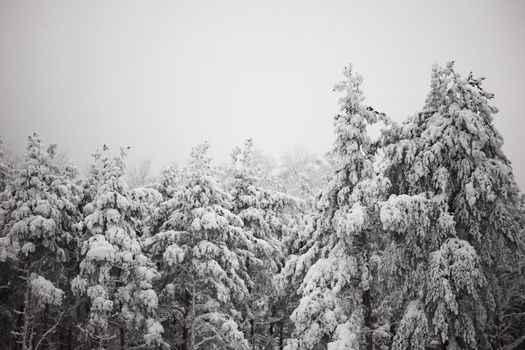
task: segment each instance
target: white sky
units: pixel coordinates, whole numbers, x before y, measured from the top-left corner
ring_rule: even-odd
[[[59,143],[83,170],[90,161],[90,154],[103,144],[132,146],[131,161],[152,155],[157,167],[176,161],[184,164],[192,145],[208,140],[212,146],[212,155],[219,161],[225,161],[233,147],[252,136],[257,147],[275,157],[298,145],[306,145],[311,151],[321,154],[329,149],[333,140],[332,118],[338,112],[337,97],[332,91],[332,86],[342,78],[342,69],[350,60],[363,76],[367,103],[400,121],[420,108],[428,91],[431,65],[455,60],[458,71],[486,76],[486,87],[497,95],[494,104],[501,109],[495,123],[505,139],[504,150],[512,161],[518,182],[525,189],[525,158],[522,154],[525,104],[525,1],[284,1],[131,1],[34,1],[0,0],[0,133],[5,143],[21,151],[25,146],[27,135],[37,130],[47,143]]]

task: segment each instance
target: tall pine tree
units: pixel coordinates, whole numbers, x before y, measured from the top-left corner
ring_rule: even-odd
[[[523,262],[523,220],[519,212],[519,192],[513,178],[510,163],[502,152],[503,139],[493,126],[493,116],[498,110],[488,104],[493,95],[482,89],[482,80],[469,76],[464,78],[454,71],[453,62],[444,67],[433,66],[431,89],[422,112],[385,133],[386,174],[393,184],[393,195],[381,210],[385,229],[389,230],[392,241],[384,260],[386,281],[399,286],[393,295],[397,306],[406,309],[395,335],[394,348],[421,348],[436,340],[443,347],[480,348],[505,346],[500,327],[506,306],[511,298],[509,284],[520,270]]]
[[[374,254],[378,248],[380,227],[378,203],[388,188],[388,181],[380,176],[376,176],[373,165],[375,157],[376,146],[367,133],[366,127],[387,117],[363,104],[362,78],[349,67],[344,72],[346,80],[336,86],[335,90],[345,92],[340,101],[342,113],[335,118],[336,140],[330,156],[333,168],[330,179],[317,205],[316,220],[310,238],[309,249],[300,256],[292,257],[285,271],[290,268],[306,274],[298,292],[303,295],[291,318],[295,325],[294,339],[288,349],[312,349],[334,341],[341,346],[358,346],[362,344],[367,349],[372,349],[374,321],[373,306]],[[343,334],[340,339],[335,334]]]

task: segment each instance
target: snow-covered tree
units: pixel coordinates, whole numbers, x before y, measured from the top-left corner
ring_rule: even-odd
[[[106,146],[104,154],[100,156],[101,167],[98,173],[99,185],[92,202],[87,204],[84,209],[86,215],[81,225],[84,233],[81,249],[82,257],[79,274],[71,283],[72,290],[78,295],[87,297],[89,313],[87,324],[81,326],[86,335],[94,341],[93,345],[98,349],[113,347],[121,349],[140,345],[147,346],[161,343],[162,325],[156,320],[157,296],[152,287],[153,280],[159,275],[154,266],[142,250],[142,244],[131,220],[134,206],[133,200],[127,192],[123,178],[125,167],[126,150],[122,149],[119,155],[112,156]]]
[[[81,197],[81,189],[73,182],[76,172],[70,167],[59,168],[54,162],[56,151],[56,145],[52,145],[45,149],[39,137],[35,134],[29,138],[25,160],[16,175],[8,182],[4,191],[0,194],[2,231],[0,238],[0,261],[5,262],[12,272],[13,279],[5,288],[10,289],[19,296],[14,300],[15,313],[19,315],[17,327],[13,327],[13,334],[21,349],[33,349],[49,342],[52,334],[67,311],[65,307],[61,311],[57,308],[63,302],[68,281],[67,269],[69,263],[74,262],[71,258],[71,248],[74,241],[73,224],[80,218],[77,207]]]
[[[248,287],[254,287],[247,273],[247,262],[255,259],[250,252],[255,239],[242,229],[242,220],[231,212],[231,196],[220,187],[214,175],[207,153],[209,146],[205,143],[192,149],[190,166],[178,189],[174,190],[173,197],[161,205],[169,208],[170,215],[160,226],[160,231],[152,236],[149,242],[150,251],[162,272],[160,291],[160,299],[167,340],[181,349],[188,350],[220,348],[225,349],[248,349],[248,344],[239,326],[240,316],[239,309],[249,295]]]
[[[326,165],[305,147],[297,147],[291,152],[286,153],[281,159],[281,162],[277,176],[280,190],[295,197],[299,198],[307,202],[308,205],[314,205],[316,197],[322,190],[322,188],[326,181],[328,169]]]
[[[291,317],[295,325],[294,339],[288,344],[288,349],[312,349],[335,340],[334,336],[337,329],[353,330],[353,337],[368,349],[372,349],[373,323],[372,294],[374,255],[379,243],[378,232],[380,232],[378,202],[388,188],[388,181],[375,174],[373,165],[376,148],[366,131],[366,127],[387,117],[363,104],[363,96],[361,88],[362,78],[354,73],[351,67],[344,70],[346,80],[336,86],[335,90],[345,92],[340,101],[342,113],[335,118],[335,127],[336,139],[330,158],[333,163],[329,181],[318,203],[313,230],[309,235],[310,242],[305,244],[308,248],[301,256],[291,256],[283,273],[290,274],[289,269],[305,276],[298,290],[302,297]]]
[[[454,71],[453,62],[444,67],[433,66],[431,89],[423,110],[401,125],[393,127],[384,133],[386,173],[393,185],[393,195],[385,204],[381,212],[384,228],[390,232],[391,244],[383,257],[384,279],[393,291],[389,298],[391,310],[404,310],[404,315],[399,322],[394,341],[395,349],[422,348],[435,341],[443,347],[486,348],[500,338],[498,326],[502,321],[503,311],[509,300],[508,289],[509,277],[518,272],[523,264],[523,219],[519,214],[519,192],[515,183],[510,165],[501,148],[503,141],[492,122],[496,109],[487,102],[494,96],[482,89],[481,80],[470,75],[465,79]]]
[[[3,143],[1,137],[0,140],[0,192],[2,192],[6,187],[8,182],[11,175],[11,170],[6,158],[5,157],[4,152],[4,148]]]
[[[244,316],[247,321],[246,333],[252,349],[263,348],[269,344],[273,344],[276,333],[275,323],[282,318],[275,315],[277,298],[272,283],[273,277],[282,267],[285,253],[283,243],[283,238],[286,234],[290,220],[289,214],[294,210],[295,202],[291,197],[267,188],[262,187],[256,172],[256,162],[252,140],[248,139],[242,148],[236,147],[232,153],[231,179],[229,185],[233,206],[232,211],[241,218],[244,230],[255,240],[252,252],[256,259],[254,263],[248,265],[248,274],[254,283],[254,287],[249,287],[249,298]]]

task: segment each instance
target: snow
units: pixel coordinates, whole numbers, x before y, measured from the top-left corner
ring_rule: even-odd
[[[15,288],[31,302],[7,335],[17,339],[28,330],[39,336],[77,301],[87,308],[74,325],[96,342],[114,335],[122,328],[129,346],[163,348],[170,343],[180,346],[182,326],[189,330],[194,347],[238,350],[252,348],[250,323],[254,323],[256,349],[268,338],[270,325],[284,327],[286,350],[346,350],[366,347],[365,330],[373,333],[374,348],[423,350],[449,340],[449,348],[493,347],[491,334],[502,331],[498,346],[509,347],[519,328],[519,312],[505,313],[505,308],[515,308],[521,292],[523,207],[510,165],[501,148],[503,139],[491,122],[497,110],[488,104],[492,95],[481,88],[479,79],[460,77],[450,64],[433,70],[431,91],[422,110],[399,125],[363,103],[362,78],[349,67],[344,72],[345,80],[334,89],[342,93],[339,115],[334,118],[335,139],[326,170],[317,158],[294,154],[277,169],[256,152],[251,139],[233,151],[231,165],[212,166],[207,143],[193,147],[189,167],[164,172],[159,184],[128,190],[124,178],[127,151],[112,156],[107,147],[97,153],[87,179],[78,179],[74,170],[57,159],[54,145],[46,151],[37,136],[30,137],[25,161],[8,170],[0,158],[0,259],[10,279],[2,288]],[[364,298],[370,291],[373,323],[365,326]],[[386,124],[379,139],[372,140],[367,131],[378,122]],[[494,321],[503,314],[505,325],[496,331]],[[69,282],[73,296],[58,288]],[[6,313],[17,311],[7,302]]]
[[[156,343],[159,342],[164,331],[162,326],[157,320],[150,318],[146,321],[147,332],[144,336],[144,339],[147,345],[151,345]]]
[[[345,207],[337,211],[334,217],[334,224],[337,234],[343,237],[347,235],[352,235],[357,233],[362,230],[365,223],[365,212],[363,208],[360,203],[354,203],[351,209],[349,210]]]
[[[89,260],[107,261],[110,262],[114,260],[117,251],[115,247],[107,241],[105,237],[101,235],[96,235],[90,239],[87,243],[89,247],[85,257]]]
[[[429,210],[427,206],[428,201],[423,195],[416,195],[412,196],[408,195],[391,195],[390,198],[382,205],[380,213],[381,221],[385,230],[399,231],[403,231],[415,226],[425,227],[428,223],[428,212]]]
[[[53,283],[41,276],[35,274],[31,274],[30,279],[31,290],[38,304],[43,307],[47,304],[54,305],[60,305],[64,297],[64,291],[54,286]]]
[[[419,299],[411,300],[407,306],[396,332],[393,343],[392,350],[417,349],[423,350],[427,348],[429,333],[429,327],[426,315],[424,314],[422,301]]]
[[[327,350],[357,350],[360,348],[359,345],[358,337],[356,333],[355,325],[350,321],[345,322],[345,323],[338,325],[335,331],[335,341],[328,343]]]
[[[21,248],[20,250],[23,254],[27,256],[28,255],[31,253],[34,253],[36,248],[35,249],[35,245],[31,242],[26,242]]]
[[[185,253],[184,249],[183,249],[176,244],[172,244],[168,246],[167,246],[164,253],[163,254],[163,258],[166,263],[171,266],[182,263],[185,257]]]

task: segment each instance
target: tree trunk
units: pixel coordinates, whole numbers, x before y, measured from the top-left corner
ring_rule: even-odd
[[[68,350],[73,350],[72,335],[72,329],[69,329],[68,334]]]
[[[279,331],[279,349],[282,350],[284,349],[284,336],[283,331],[284,325],[284,321],[281,320],[280,322]]]
[[[194,350],[195,340],[195,331],[196,311],[196,299],[195,297],[196,293],[195,282],[193,281],[192,286],[191,301],[192,319],[191,336],[190,334],[191,340],[191,346],[189,350]]]
[[[364,289],[362,293],[363,313],[364,322],[365,330],[365,350],[373,350],[373,335],[372,304],[370,287],[370,283],[369,254],[369,242],[368,244],[369,231],[365,230],[362,234],[361,239],[362,243],[361,252],[363,261],[361,262],[363,271],[367,271],[365,278],[368,279],[365,281],[361,280],[361,284]]]
[[[253,319],[252,319],[248,322],[250,322],[250,339],[252,347],[252,350],[255,350],[255,323]]]
[[[32,341],[32,332],[30,312],[31,312],[31,292],[30,275],[31,274],[27,273],[26,280],[26,290],[24,304],[24,312],[22,330],[22,350],[30,350]]]
[[[184,322],[182,330],[182,341],[181,350],[188,350],[188,328],[185,322]]]
[[[124,327],[120,327],[120,348],[121,350],[125,350],[126,348],[126,335]]]
[[[43,331],[44,333],[47,332],[48,328],[49,314],[49,304],[46,304],[44,312],[44,326]],[[46,350],[48,349],[49,343],[47,337],[43,340],[42,346],[43,345],[42,349]],[[51,335],[52,334],[48,335],[51,336]]]
[[[366,333],[365,338],[366,345],[365,346],[366,350],[373,350],[373,345],[372,322],[372,309],[371,300],[370,289],[368,289],[363,292],[362,297],[363,304],[364,310],[364,324]]]
[[[23,314],[25,313],[24,304],[23,302],[18,309],[19,311],[20,309],[21,313],[18,313],[17,320],[17,324],[15,329],[18,330],[22,329],[24,318]],[[13,350],[18,350],[20,349],[19,345],[20,345],[19,341],[18,336],[13,336]]]

